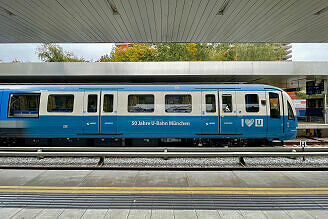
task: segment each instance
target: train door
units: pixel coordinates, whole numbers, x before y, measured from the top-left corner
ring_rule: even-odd
[[[220,114],[219,123],[220,121],[220,134],[236,134],[238,129],[237,128],[238,124],[237,123],[236,113],[237,109],[236,104],[236,91],[230,91],[220,90],[219,92]]]
[[[266,138],[267,134],[267,106],[266,95],[265,91],[237,91],[236,93],[237,113],[237,124],[238,124],[237,128],[238,133],[242,133],[244,138]]]
[[[284,127],[283,108],[283,104],[282,100],[281,93],[280,91],[267,91],[266,93],[267,99],[270,102],[267,104],[268,124],[268,139],[272,139],[279,138],[283,135]]]
[[[84,135],[85,134],[99,134],[100,132],[100,103],[101,91],[99,90],[86,90],[84,91],[83,104],[83,122],[82,126]]]
[[[115,90],[107,91],[103,90],[101,96],[101,110],[102,108],[100,115],[100,130],[101,134],[110,135],[116,135],[117,133],[117,105],[118,101],[117,90]]]
[[[1,118],[2,112],[1,114],[3,104],[2,103],[2,98],[3,90],[0,89],[0,120]]]
[[[219,132],[219,119],[218,115],[219,111],[218,104],[218,92],[216,91],[202,91],[202,96],[201,103],[202,101],[202,106],[201,115],[202,113],[201,122],[201,128],[202,134],[218,134]]]

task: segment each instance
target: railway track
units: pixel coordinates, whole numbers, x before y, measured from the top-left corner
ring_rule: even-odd
[[[301,168],[304,170],[326,170],[328,167],[328,147],[233,147],[225,148],[203,147],[158,147],[154,148],[150,147],[48,147],[0,147],[0,164],[0,168],[59,169],[127,169],[150,170],[166,170],[170,169],[179,170],[233,170],[254,170],[265,169],[272,170],[276,169],[283,170],[297,170]],[[274,161],[270,162],[262,162],[262,165],[254,164],[255,159],[270,159]],[[81,159],[77,165],[73,164],[77,159]],[[314,164],[317,158],[320,165]],[[12,161],[13,159],[19,160],[14,163]],[[2,161],[1,159],[5,159],[8,161]],[[307,162],[310,158],[312,162]],[[212,164],[216,162],[220,164]],[[71,162],[66,161],[71,159]]]

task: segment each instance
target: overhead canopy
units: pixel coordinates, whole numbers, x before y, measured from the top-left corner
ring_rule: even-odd
[[[176,83],[193,82],[197,83],[202,82],[229,82],[241,82],[273,85],[283,88],[290,88],[305,87],[306,80],[317,80],[328,79],[328,62],[236,62],[230,61],[228,62],[124,62],[102,63],[4,63],[0,63],[0,82],[5,83],[87,83],[115,83],[120,82],[124,83],[131,82],[147,83],[162,82]]]
[[[324,0],[196,0],[49,0],[45,1],[35,0],[0,0],[0,43],[51,42],[71,43],[78,42],[287,42],[328,42],[328,1]]]

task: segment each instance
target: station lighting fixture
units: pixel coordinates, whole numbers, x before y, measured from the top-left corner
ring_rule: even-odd
[[[13,13],[7,9],[4,8],[0,6],[0,13],[1,11],[10,16],[13,16],[15,14]]]
[[[224,15],[224,12],[227,7],[229,3],[229,0],[224,0],[223,4],[222,5],[217,13],[217,15]]]
[[[117,9],[117,8],[114,3],[109,0],[107,0],[108,3],[111,8],[111,9],[113,13],[113,15],[119,15],[119,13]]]
[[[316,15],[320,15],[328,11],[328,6],[326,7],[325,7],[313,14]]]

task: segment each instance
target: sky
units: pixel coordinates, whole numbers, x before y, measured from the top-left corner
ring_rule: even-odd
[[[37,49],[42,44],[0,44],[0,62],[11,62],[14,60],[18,60],[24,62],[41,62],[37,55]],[[328,61],[328,43],[293,43],[292,46],[292,61]],[[76,44],[58,44],[66,51],[72,52],[75,56],[80,58],[82,57],[86,60],[94,61],[98,60],[101,56],[106,54],[110,54],[111,50],[115,45],[112,43],[85,43],[83,44],[80,43]]]
[[[36,43],[21,44],[0,44],[0,60],[3,62],[11,62],[16,59],[23,62],[41,62],[37,55],[38,49],[41,45]],[[85,60],[94,61],[98,60],[101,56],[106,54],[110,54],[111,50],[116,44],[110,43],[74,43],[76,44],[57,44],[62,47],[64,51],[72,52],[75,56],[81,58],[82,56]]]

